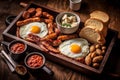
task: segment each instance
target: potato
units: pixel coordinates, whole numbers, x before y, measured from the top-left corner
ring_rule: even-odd
[[[101,49],[97,48],[99,49],[96,49],[96,54],[98,55],[102,55],[102,53]]]
[[[101,47],[99,44],[96,44],[95,47],[97,49]]]
[[[93,58],[92,62],[94,63],[98,63],[102,61],[103,57],[104,56],[97,56]]]
[[[91,54],[93,53],[88,53],[90,54],[86,55],[91,57]]]
[[[96,51],[95,50],[95,45],[91,45],[90,48],[90,52]]]
[[[106,46],[102,46],[102,50],[106,50]]]
[[[91,65],[92,61],[91,57],[90,56],[86,56],[85,59],[85,64],[87,65]]]
[[[105,53],[105,50],[102,50],[102,55],[106,54]]]
[[[91,53],[91,58],[93,58],[97,56],[95,51]]]
[[[93,65],[91,65],[95,68],[97,68],[101,65],[98,63],[93,63]]]

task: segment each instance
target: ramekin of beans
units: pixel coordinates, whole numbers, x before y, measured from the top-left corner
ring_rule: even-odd
[[[10,42],[8,42],[2,41],[2,43],[8,46],[8,49],[13,60],[18,61],[25,57],[25,52],[27,49],[27,44],[26,44],[23,42],[18,40],[14,40]]]
[[[53,71],[52,71],[47,67],[45,66],[45,62],[46,60],[43,54],[42,54],[38,52],[32,52],[30,53],[25,57],[24,62],[26,66],[30,69],[35,71],[36,70],[42,69],[43,70],[48,74],[51,75],[53,75]]]

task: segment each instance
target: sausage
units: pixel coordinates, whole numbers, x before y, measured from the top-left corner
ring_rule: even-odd
[[[55,27],[54,30],[57,35],[59,35],[60,34],[60,30],[59,29]]]
[[[42,11],[38,11],[35,13],[35,17],[39,17],[42,16]]]
[[[36,8],[36,13],[38,11],[42,11],[42,8]]]
[[[54,21],[50,19],[45,19],[43,20],[47,23],[52,23]]]
[[[54,31],[56,33],[59,35],[60,34],[60,30],[58,28],[56,23],[53,23]]]
[[[53,24],[52,23],[48,23],[48,32],[49,30],[48,34],[50,34],[54,33],[53,28]]]
[[[34,15],[36,11],[35,12],[35,8],[29,8],[27,11],[29,12],[32,17]]]
[[[40,18],[38,17],[34,17],[36,18],[30,18],[20,21],[19,21],[15,24],[18,26],[22,26],[31,22],[41,21],[40,20]]]
[[[43,12],[43,16],[52,20],[54,19],[53,16],[46,12]]]
[[[23,18],[26,19],[30,17],[30,13],[28,11],[24,11],[22,15]]]
[[[51,33],[53,34],[50,34],[46,36],[43,38],[41,39],[44,40],[55,39],[57,36],[57,34],[55,33]]]
[[[77,36],[76,34],[71,34],[73,35],[64,35],[58,36],[58,38],[56,39],[62,40],[62,41],[74,38],[78,37]]]
[[[34,16],[37,17],[43,16],[42,15],[42,9],[40,8],[36,8],[36,12]]]

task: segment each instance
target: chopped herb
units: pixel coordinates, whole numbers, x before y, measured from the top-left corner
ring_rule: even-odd
[[[72,26],[68,23],[65,23],[61,25],[64,27],[68,27],[68,28]]]

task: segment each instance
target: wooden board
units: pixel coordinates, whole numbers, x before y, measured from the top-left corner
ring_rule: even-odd
[[[16,18],[8,27],[3,33],[3,36],[4,40],[9,42],[13,40],[18,40],[23,41],[28,44],[29,48],[30,51],[30,49],[42,52],[46,57],[48,59],[55,62],[66,66],[70,68],[74,69],[78,71],[80,71],[84,73],[92,75],[90,74],[101,74],[103,70],[109,56],[113,46],[115,42],[117,36],[117,32],[109,29],[108,32],[106,39],[106,46],[107,48],[104,58],[101,63],[99,68],[97,69],[91,67],[84,64],[71,59],[59,54],[45,53],[44,51],[40,51],[42,50],[36,45],[30,42],[24,40],[20,38],[16,37],[16,22],[20,19],[23,12],[23,10]],[[24,10],[26,10],[31,7],[36,7],[34,8],[39,7],[41,7],[44,11],[48,12],[56,17],[57,13],[58,14],[60,13],[55,11],[54,10],[44,6],[38,5],[34,3],[32,3]]]

